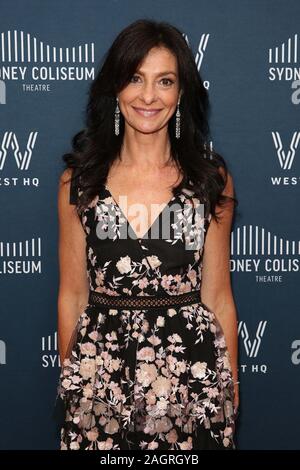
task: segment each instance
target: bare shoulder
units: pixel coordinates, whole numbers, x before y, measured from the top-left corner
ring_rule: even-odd
[[[228,238],[230,233],[233,220],[234,212],[234,202],[233,198],[235,197],[235,192],[233,178],[230,172],[228,170],[227,174],[227,178],[225,186],[221,194],[229,197],[224,204],[217,204],[215,209],[217,214],[219,218],[218,223],[213,217],[211,220],[206,240],[207,250],[208,252],[210,246],[212,250],[215,250],[216,243],[219,246],[228,243]],[[224,179],[225,177],[225,172],[223,167],[219,167],[219,170]]]
[[[59,178],[58,185],[58,199],[59,205],[61,210],[69,210],[70,212],[74,212],[74,208],[70,202],[72,191],[72,185],[71,181],[73,169],[71,168],[66,168],[61,174]]]
[[[72,168],[66,168],[61,174],[59,179],[59,183],[63,185],[66,183],[67,184],[65,185],[70,184],[70,180],[72,176],[72,172],[73,172]]]
[[[222,194],[227,196],[234,197],[234,185],[233,178],[230,172],[228,170],[227,173],[227,179],[225,187],[222,193]],[[224,168],[220,166],[219,169],[219,171],[223,177],[224,179],[225,177],[225,173]]]

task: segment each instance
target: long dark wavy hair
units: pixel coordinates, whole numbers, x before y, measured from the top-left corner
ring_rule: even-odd
[[[177,59],[179,78],[179,86],[183,93],[180,102],[181,121],[180,138],[175,139],[175,111],[168,123],[168,131],[172,157],[182,174],[180,184],[173,188],[173,195],[177,195],[183,187],[194,190],[196,197],[205,202],[206,216],[210,212],[218,223],[218,216],[215,209],[217,203],[221,206],[230,201],[238,204],[237,199],[222,195],[228,176],[228,169],[224,158],[209,145],[210,135],[208,116],[210,109],[208,94],[198,71],[192,51],[180,30],[169,23],[145,19],[141,19],[134,22],[121,31],[105,55],[96,77],[90,87],[86,114],[85,127],[72,138],[72,152],[62,155],[67,168],[72,168],[72,184],[78,184],[83,192],[78,199],[77,208],[79,212],[88,206],[98,193],[101,186],[105,184],[111,165],[120,154],[124,135],[124,117],[120,113],[120,129],[118,137],[114,131],[114,116],[116,105],[116,95],[126,87],[147,54],[153,47],[164,47],[171,51]]]

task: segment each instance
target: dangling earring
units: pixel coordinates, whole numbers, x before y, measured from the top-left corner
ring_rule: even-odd
[[[117,135],[118,137],[119,133],[120,115],[120,110],[118,105],[119,101],[117,97],[116,99],[117,103],[115,110],[115,123],[114,121],[115,135]]]
[[[213,148],[212,147],[212,141],[210,141],[210,144],[209,149],[210,147],[209,156],[210,160],[214,159],[213,158],[212,153]],[[206,160],[207,156],[207,144],[205,141],[204,146],[204,152],[203,156]]]
[[[180,137],[180,116],[181,116],[179,108],[180,100],[179,98],[177,105],[176,118],[176,130],[175,134],[177,139],[181,138]]]

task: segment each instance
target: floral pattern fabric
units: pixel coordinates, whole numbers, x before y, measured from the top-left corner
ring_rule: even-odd
[[[233,378],[224,334],[215,314],[201,300],[199,294],[199,302],[180,306],[131,309],[89,303],[80,314],[70,342],[68,352],[61,368],[57,396],[64,403],[65,413],[60,445],[61,450],[153,450],[157,449],[176,450],[235,449],[234,436],[235,427]],[[172,208],[167,237],[150,238],[150,228],[143,238],[122,236],[124,228],[130,231],[131,225],[105,185],[80,216],[86,237],[87,273],[91,290],[112,296],[171,296],[200,290],[202,265],[206,234],[211,218],[196,208],[199,201],[192,192],[184,189],[170,200],[151,227],[158,228],[168,209]],[[74,203],[74,190],[69,201]],[[102,236],[110,230],[110,237]],[[80,188],[76,188],[76,197],[80,192]]]

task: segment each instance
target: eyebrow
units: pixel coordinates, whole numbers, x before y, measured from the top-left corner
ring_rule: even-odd
[[[161,72],[156,75],[157,77],[158,75],[158,77],[163,75],[172,74],[176,76],[178,75],[173,71],[163,71],[165,72]],[[144,75],[144,73],[143,72],[138,70],[137,73],[142,74],[140,75]]]

